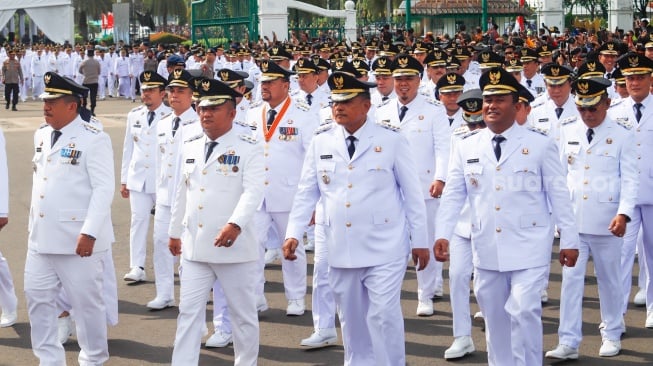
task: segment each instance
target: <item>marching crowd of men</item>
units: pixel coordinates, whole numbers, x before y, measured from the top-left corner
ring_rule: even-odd
[[[101,48],[80,49],[77,64],[69,49],[8,50],[5,65],[20,71],[18,79],[3,78],[4,84],[21,84],[6,101],[15,110],[17,89],[24,101],[29,82],[34,96],[43,99],[45,121],[34,137],[34,174],[25,283],[33,349],[42,364],[65,364],[63,344],[76,329],[82,365],[101,365],[109,359],[106,324],[117,324],[117,289],[111,250],[114,239],[110,207],[114,191],[113,154],[109,138],[94,115],[95,96],[119,95],[135,101],[137,91],[143,103],[127,114],[119,190],[131,206],[130,265],[124,281],[144,282],[149,222],[153,214],[153,262],[156,296],[145,305],[154,311],[176,306],[175,266],[180,274],[179,311],[172,365],[197,365],[206,322],[207,295],[213,293],[213,328],[205,347],[234,347],[236,365],[256,365],[259,351],[258,313],[268,309],[264,288],[264,265],[281,260],[288,316],[302,316],[306,309],[307,251],[314,251],[312,298],[313,333],[299,343],[310,349],[337,343],[336,313],[340,322],[345,365],[402,365],[406,363],[400,293],[408,262],[417,268],[417,316],[433,315],[435,299],[443,295],[442,262],[449,261],[449,286],[453,323],[453,341],[443,358],[457,359],[476,351],[471,336],[470,286],[481,309],[472,317],[484,320],[489,365],[542,365],[542,303],[548,301],[547,287],[554,237],[560,237],[559,263],[563,265],[558,346],[544,354],[547,359],[577,359],[582,338],[582,299],[587,261],[591,254],[598,282],[601,313],[599,356],[610,357],[621,353],[635,253],[639,260],[639,288],[633,302],[648,309],[644,327],[653,329],[653,96],[653,36],[641,36],[638,47],[609,39],[589,48],[567,49],[546,41],[531,49],[519,37],[493,47],[459,41],[432,42],[429,38],[394,43],[372,38],[364,42],[274,43],[265,48],[229,47],[180,49],[176,53],[139,46],[116,48],[105,54]],[[6,261],[0,261],[2,327],[16,322],[16,300]],[[8,191],[0,179],[0,216],[7,216]]]

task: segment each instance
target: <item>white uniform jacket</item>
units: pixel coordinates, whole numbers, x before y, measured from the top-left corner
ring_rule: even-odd
[[[106,251],[113,240],[113,229],[111,219],[111,205],[115,189],[113,155],[111,143],[109,136],[92,125],[85,122],[79,117],[60,130],[62,134],[54,146],[50,148],[52,127],[45,125],[36,131],[34,138],[35,152],[32,162],[34,167],[32,195],[29,222],[29,248],[43,254],[60,254],[75,255],[78,235],[84,233],[96,237],[94,252]]]
[[[560,248],[578,248],[579,239],[563,168],[560,163],[558,149],[554,141],[546,136],[515,124],[502,134],[507,139],[502,145],[502,153],[499,162],[495,157],[492,142],[494,135],[489,129],[477,130],[455,145],[449,167],[449,171],[436,222],[436,238],[450,239],[464,203],[468,198],[471,209],[471,232],[474,266],[485,270],[512,271],[548,265],[551,259],[553,224],[557,224],[561,232]],[[547,201],[551,202],[554,222],[552,219]]]
[[[148,114],[149,110],[144,106],[140,106],[131,110],[127,117],[127,121],[125,137],[123,147],[123,152],[121,170],[121,184],[127,184],[127,189],[150,194],[156,193],[155,179],[156,175],[157,137],[157,124],[159,120],[170,113],[170,108],[163,103],[154,111],[155,115],[151,125],[148,125]]]
[[[547,132],[549,136],[555,139],[556,141],[559,140],[559,132],[561,123],[575,119],[580,119],[574,99],[574,95],[570,95],[567,100],[562,106],[563,110],[559,119],[557,116],[555,111],[557,107],[552,99],[545,100],[543,104],[533,108],[529,115],[530,125],[536,129],[540,129]]]
[[[251,220],[260,204],[263,195],[264,161],[262,144],[248,135],[238,135],[236,130],[232,129],[228,133],[218,139],[218,144],[205,164],[205,148],[208,138],[203,134],[184,143],[181,154],[182,158],[182,177],[176,193],[172,212],[169,236],[182,239],[182,257],[187,260],[215,263],[237,263],[257,260],[259,253],[255,230]],[[231,248],[214,247],[214,242],[222,227],[228,223],[235,223],[241,227],[241,232]]]
[[[311,112],[308,106],[291,99],[285,114],[281,118],[269,141],[265,141],[264,133],[269,105],[265,102],[251,105],[247,117],[250,125],[257,126],[256,133],[256,139],[262,141],[264,145],[265,169],[264,194],[265,207],[268,212],[289,212],[291,207],[300,177],[305,154],[311,141],[313,134],[319,123],[319,117],[317,113]],[[284,102],[278,108],[278,119]]]
[[[445,109],[438,101],[418,94],[414,100],[407,105],[408,109],[402,121],[399,121],[399,103],[395,100],[391,100],[376,109],[376,121],[387,121],[393,126],[398,127],[400,133],[405,136],[410,143],[413,158],[416,164],[421,184],[423,199],[432,199],[429,190],[431,185],[434,180],[446,181],[450,149],[451,133]]]
[[[576,216],[576,220],[580,233],[596,235],[612,235],[608,229],[609,224],[616,214],[622,214],[632,217],[637,200],[638,189],[637,162],[635,151],[633,132],[629,129],[632,125],[619,124],[607,117],[594,131],[592,142],[588,144],[586,134],[588,128],[582,121],[576,120],[562,125],[560,139],[561,162],[567,173],[567,182]]]
[[[636,119],[633,105],[636,103],[630,98],[621,99],[621,103],[616,103],[609,109],[608,114],[613,120],[628,123],[633,125],[632,129],[635,136],[634,147],[635,145],[635,155],[637,159],[637,166],[639,174],[639,192],[637,204],[642,205],[649,205],[653,204],[653,96],[649,95],[642,103],[644,106],[641,119],[638,124]]]
[[[426,230],[426,210],[414,162],[408,141],[400,134],[380,126],[368,119],[362,127],[353,158],[349,158],[345,137],[346,131],[340,126],[332,123],[319,128],[325,131],[315,136],[306,156],[302,173],[302,177],[289,219],[286,238],[301,239],[319,199],[324,210],[317,210],[315,220],[317,225],[323,225],[328,247],[328,262],[330,266],[342,268],[357,268],[374,266],[392,262],[408,255],[410,242],[414,248],[422,248],[430,245]]]

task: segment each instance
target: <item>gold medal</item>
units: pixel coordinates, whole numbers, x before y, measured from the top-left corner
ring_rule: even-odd
[[[574,160],[572,155],[568,155],[568,160],[567,158],[568,164],[573,164],[573,162]]]
[[[324,183],[325,184],[329,184],[330,182],[330,177],[328,175],[324,174],[322,175],[322,179]]]
[[[133,136],[133,138],[134,142],[138,142],[138,136]]]
[[[164,146],[161,146],[160,149],[161,153],[165,153],[165,149]]]
[[[472,177],[471,179],[470,177],[470,182],[471,186],[476,187],[478,187],[478,182],[476,178]]]

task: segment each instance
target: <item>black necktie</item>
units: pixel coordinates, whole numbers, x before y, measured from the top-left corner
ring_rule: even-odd
[[[453,117],[449,117],[448,119],[449,121],[449,125],[451,126],[454,120],[454,119]]]
[[[399,118],[401,122],[405,116],[406,112],[409,109],[405,106],[402,106],[400,109]]]
[[[636,110],[635,115],[637,122],[639,123],[642,116],[641,107],[643,107],[642,103],[635,103],[634,106]]]
[[[528,79],[526,81],[528,85],[529,89],[532,85],[532,80]]]
[[[390,98],[387,96],[383,96],[382,98],[382,102],[384,102],[388,100]]]
[[[434,95],[436,100],[439,100],[439,90],[436,88],[434,91]]]
[[[207,149],[205,157],[205,162],[207,162],[212,153],[214,149],[218,144],[216,141],[211,141],[207,143]]]
[[[272,109],[268,111],[268,118],[266,123],[268,131],[270,129],[273,124],[277,113],[276,110]]]
[[[608,72],[607,74],[606,72],[606,77],[607,79],[611,79],[612,77],[612,73]]]
[[[352,158],[354,154],[355,150],[355,142],[357,139],[356,137],[352,136],[348,136],[347,139],[349,141],[348,144],[348,151],[350,158]]]
[[[497,161],[500,159],[501,155],[501,148],[500,144],[507,139],[501,135],[495,135],[492,140],[494,141],[494,151]]]
[[[61,136],[62,132],[58,130],[53,130],[51,134],[51,147],[53,147],[59,138]]]
[[[175,117],[173,120],[172,136],[174,137],[177,131],[179,126],[180,119],[179,117]]]
[[[311,94],[307,94],[306,98],[308,105],[312,105],[312,101],[313,97]]]
[[[156,112],[150,111],[148,113],[147,122],[148,120],[148,124],[150,127],[154,119],[155,113]]]
[[[555,112],[558,119],[559,119],[563,111],[563,108],[559,107],[555,109]]]
[[[589,144],[591,142],[593,138],[594,132],[592,128],[589,128],[586,133],[587,139]]]

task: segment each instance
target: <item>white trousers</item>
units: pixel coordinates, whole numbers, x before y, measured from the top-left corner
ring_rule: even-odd
[[[404,321],[401,309],[400,298],[401,287],[406,268],[406,258],[403,256],[396,261],[378,266],[361,268],[339,268],[331,267],[329,273],[329,281],[332,287],[341,325],[344,348],[344,365],[405,365]]]
[[[257,263],[255,261],[242,263],[216,264],[190,261],[183,261],[183,272],[180,276],[181,282],[179,312],[172,361],[173,366],[189,366],[198,364],[202,335],[204,327],[206,310],[206,295],[213,285],[216,279],[220,280],[231,317],[238,326],[233,329],[233,338],[235,365],[256,365],[259,348],[259,329],[255,290],[256,272]]]
[[[421,271],[416,271],[417,282],[418,286],[418,300],[423,301],[430,299],[434,296],[436,289],[442,289],[443,283],[442,273],[443,267],[443,262],[439,262],[434,260],[430,260],[425,268]],[[435,199],[431,199],[429,200],[425,200],[427,216],[427,237],[430,243],[426,243],[429,248],[433,246],[435,239],[435,219],[439,205],[439,200]]]
[[[624,245],[633,248],[637,240],[637,234],[641,227],[642,237],[642,243],[641,248],[638,248],[638,258],[641,270],[641,263],[644,263],[646,278],[646,283],[644,287],[646,291],[646,303],[647,313],[653,312],[653,282],[652,278],[653,274],[653,205],[637,205],[624,237]],[[630,272],[632,269],[633,259],[630,259]],[[625,256],[622,251],[622,264]],[[630,293],[630,286],[628,290]]]
[[[74,255],[40,254],[32,250],[28,250],[25,267],[24,285],[31,328],[31,336],[33,352],[39,358],[41,366],[60,366],[66,364],[65,352],[57,337],[57,318],[59,314],[55,301],[61,286],[65,289],[73,309],[77,309],[74,315],[78,342],[81,350],[77,360],[81,366],[102,365],[109,359],[107,336],[107,324],[104,317],[97,315],[106,313],[103,295],[104,252],[100,252],[84,258]]]
[[[118,78],[118,92],[119,96],[122,96],[130,99],[131,82],[131,78],[128,76],[122,76]]]
[[[131,190],[129,196],[131,215],[130,238],[130,268],[137,267],[145,268],[147,244],[147,234],[149,229],[150,221],[151,211],[155,204],[157,195]]]
[[[11,312],[16,311],[17,307],[17,299],[13,282],[13,278],[11,274],[7,260],[2,255],[0,252],[0,309],[4,312]]]
[[[116,76],[111,74],[108,76],[107,83],[107,94],[110,96],[115,96]]]
[[[32,78],[25,77],[23,81],[24,82],[20,84],[19,92],[21,101],[26,101],[27,99],[28,90],[31,86],[31,84],[30,79]]]
[[[153,233],[153,265],[155,276],[156,297],[166,300],[175,300],[174,283],[174,268],[176,257],[171,254],[168,247],[169,238],[168,233],[168,228],[170,223],[171,211],[171,206],[157,204],[155,210]],[[148,216],[150,211],[148,209]]]
[[[449,275],[450,298],[453,322],[453,337],[467,336],[471,336],[472,327],[470,305],[470,282],[473,270],[471,239],[454,234],[450,240],[449,249],[450,254]]]
[[[503,272],[493,271],[476,268],[474,280],[474,289],[476,297],[484,316],[486,327],[485,331],[488,354],[488,364],[499,366],[533,366],[542,364],[543,340],[543,330],[541,318],[542,310],[540,297],[544,278],[548,270],[548,265],[539,267],[515,271]]]
[[[632,220],[627,226],[626,232],[623,238],[623,243],[621,255],[621,266],[620,271],[623,295],[622,306],[622,314],[626,314],[630,300],[632,284],[632,275],[635,257],[636,252],[638,255],[639,273],[638,282],[638,288],[646,289],[646,265],[643,252],[643,235],[641,227],[641,221],[637,228],[633,224]]]
[[[297,259],[292,262],[282,258],[282,269],[285,291],[285,295],[288,300],[304,300],[307,290],[307,266],[306,255],[302,238],[298,238],[299,244],[295,252]],[[285,234],[288,222],[289,212],[269,213],[263,209],[256,212],[254,219],[258,231],[264,235],[268,235],[270,226],[275,226],[276,232],[280,234],[278,241],[281,243]],[[259,272],[260,276],[259,285],[264,279],[264,255],[259,256]]]
[[[98,83],[98,97],[101,98],[105,98],[106,96],[106,91],[107,77],[106,75],[104,76],[99,76]]]
[[[40,95],[44,92],[44,88],[45,88],[43,75],[39,76],[37,75],[32,78],[32,96],[34,99],[39,98]]]
[[[314,225],[314,241],[315,245],[312,290],[312,310],[313,322],[315,330],[322,329],[330,329],[335,328],[335,320],[336,306],[333,291],[329,282],[329,277],[328,248],[325,239],[324,225]]]
[[[619,341],[621,336],[621,321],[622,317],[621,308],[622,290],[619,272],[622,238],[606,235],[599,235],[580,234],[579,256],[574,267],[563,267],[562,278],[560,313],[560,322],[558,330],[559,343],[574,348],[578,348],[582,339],[582,322],[583,298],[586,268],[590,253],[593,259],[598,285],[601,319],[606,326],[601,332],[603,339]]]

